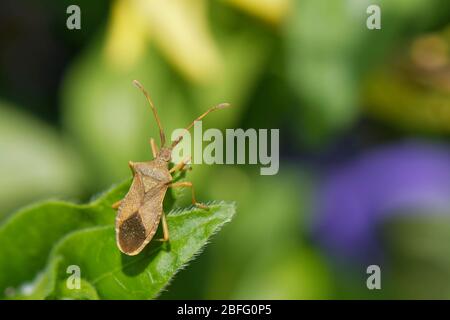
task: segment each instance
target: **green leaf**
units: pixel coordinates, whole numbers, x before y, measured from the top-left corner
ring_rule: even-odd
[[[82,279],[90,290],[95,289],[101,299],[148,299],[156,297],[161,290],[165,287],[176,272],[192,259],[207,242],[209,237],[216,232],[222,225],[230,220],[235,211],[234,205],[221,203],[219,204],[212,204],[208,210],[195,209],[183,210],[173,213],[167,217],[171,237],[169,243],[164,243],[153,241],[138,256],[127,256],[119,252],[115,242],[114,227],[110,226],[87,229],[72,233],[57,245],[51,255],[51,259],[63,258],[59,263],[58,281],[64,281],[69,275],[65,272],[70,265],[76,265],[80,267]],[[82,283],[80,290],[85,290]],[[64,296],[56,296],[57,299]]]
[[[0,257],[0,294],[15,298],[42,299],[46,298],[55,299],[146,299],[155,297],[167,284],[176,272],[194,257],[207,242],[209,237],[213,234],[225,223],[231,219],[235,211],[234,205],[225,203],[212,203],[208,211],[195,208],[178,210],[169,214],[167,218],[170,232],[170,242],[164,243],[153,241],[139,255],[132,257],[122,254],[116,246],[114,227],[115,212],[110,205],[123,197],[129,188],[130,181],[127,181],[87,205],[79,205],[56,201],[38,204],[20,211],[9,219],[0,229]],[[69,289],[65,282],[72,275],[67,272],[67,268],[72,265],[80,266],[81,275],[81,289]],[[166,208],[173,206],[173,195],[169,193],[164,204]]]
[[[111,204],[123,197],[131,183],[127,181],[89,204],[83,205],[73,204],[61,201],[50,201],[33,205],[23,209],[12,216],[0,227],[0,257],[0,297],[4,294],[5,289],[19,286],[34,279],[40,270],[44,268],[51,250],[55,243],[68,233],[85,228],[102,225],[109,225],[114,223],[115,211],[111,208]]]
[[[58,283],[56,295],[53,297],[57,297],[60,299],[84,300],[98,300],[99,298],[96,290],[90,283],[83,279],[81,279],[80,288],[78,289],[69,289],[65,281],[61,281]]]

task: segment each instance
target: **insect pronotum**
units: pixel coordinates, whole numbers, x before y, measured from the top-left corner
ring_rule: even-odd
[[[129,190],[125,197],[111,206],[118,210],[116,221],[116,239],[118,247],[122,252],[128,255],[137,255],[150,242],[157,230],[160,220],[162,220],[163,238],[158,241],[169,241],[169,232],[163,208],[163,201],[168,187],[190,187],[192,192],[192,201],[194,205],[204,209],[208,207],[196,201],[193,183],[185,181],[172,183],[172,172],[185,170],[185,165],[189,162],[189,158],[184,159],[169,170],[169,164],[173,148],[183,139],[183,133],[169,146],[165,146],[165,134],[155,107],[148,93],[138,81],[134,80],[133,83],[142,91],[150,106],[159,128],[161,146],[159,151],[153,139],[149,140],[154,159],[146,162],[128,162],[133,175],[133,180]],[[229,103],[222,103],[209,109],[193,121],[185,130],[186,133],[195,123],[213,111],[228,107]]]

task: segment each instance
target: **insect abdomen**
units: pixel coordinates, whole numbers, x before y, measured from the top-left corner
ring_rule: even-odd
[[[120,225],[118,235],[118,240],[120,247],[124,253],[130,254],[139,249],[146,239],[146,230],[142,222],[140,214],[136,211]]]

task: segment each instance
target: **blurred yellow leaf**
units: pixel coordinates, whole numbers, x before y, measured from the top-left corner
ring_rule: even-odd
[[[147,42],[145,35],[145,31],[143,27],[144,22],[141,15],[136,14],[135,9],[130,1],[126,0],[117,0],[113,5],[105,47],[106,60],[113,66],[121,70],[129,70],[137,63],[145,51],[145,46]]]
[[[142,55],[146,39],[153,41],[171,63],[189,80],[196,83],[205,83],[219,75],[223,67],[219,51],[209,31],[206,12],[206,2],[202,0],[172,0],[168,1],[154,0],[130,0],[126,1],[118,0],[114,5],[109,32],[109,36],[106,46],[106,51],[110,60],[116,65],[124,67],[129,67],[136,63]]]
[[[291,1],[289,0],[225,0],[226,2],[239,8],[264,20],[269,23],[275,24],[279,24],[284,18],[287,14],[289,10]]]

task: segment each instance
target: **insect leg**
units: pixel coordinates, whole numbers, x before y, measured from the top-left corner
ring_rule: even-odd
[[[133,176],[135,175],[134,164],[131,160],[130,162],[129,160],[128,165],[132,172]]]
[[[156,241],[161,241],[165,242],[169,240],[169,234],[168,225],[166,219],[165,213],[163,211],[161,218],[163,230],[163,238],[161,239],[156,239]]]
[[[155,142],[153,138],[151,138],[150,141],[151,148],[153,157],[156,158],[156,157],[158,153],[158,149]]]
[[[112,208],[114,209],[118,209],[123,200],[120,200],[112,204]]]
[[[182,182],[176,182],[169,185],[169,187],[175,188],[176,187],[190,187],[192,192],[192,203],[196,206],[203,209],[207,209],[208,207],[205,205],[201,203],[197,202],[196,198],[195,197],[195,191],[192,182],[188,182],[184,181]]]
[[[175,166],[169,170],[169,173],[172,173],[177,171],[178,170],[183,170],[185,166],[190,160],[191,156],[190,155],[186,157],[183,160]]]

